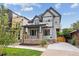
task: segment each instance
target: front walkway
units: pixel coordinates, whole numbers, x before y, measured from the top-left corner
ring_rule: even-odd
[[[29,46],[17,45],[10,45],[7,47],[18,48],[29,49],[40,51],[45,51],[46,49],[46,48],[34,46]]]

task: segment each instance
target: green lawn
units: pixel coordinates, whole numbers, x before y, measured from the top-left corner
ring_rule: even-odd
[[[6,53],[6,56],[40,56],[42,52],[40,51],[33,50],[29,49],[25,49],[17,48],[7,48],[5,49]]]

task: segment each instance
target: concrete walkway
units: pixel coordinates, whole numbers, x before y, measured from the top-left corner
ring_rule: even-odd
[[[33,46],[28,46],[18,45],[14,46],[16,45],[10,45],[7,47],[18,48],[29,49],[40,51],[45,51],[47,49],[45,48]]]

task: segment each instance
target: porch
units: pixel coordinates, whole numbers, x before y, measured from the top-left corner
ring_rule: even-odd
[[[22,36],[21,43],[26,44],[30,44],[28,43],[33,44],[40,44],[40,40],[41,41],[43,37],[41,36],[43,36],[42,27],[43,26],[45,26],[45,24],[40,24],[38,25],[29,25],[23,26]],[[27,32],[26,30],[27,28]]]

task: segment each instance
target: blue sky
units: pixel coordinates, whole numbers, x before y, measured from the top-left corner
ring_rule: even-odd
[[[45,11],[47,9],[51,7],[55,9],[57,11],[62,15],[61,22],[61,28],[68,28],[72,25],[71,24],[79,20],[79,4],[75,3],[76,4],[72,3],[35,3],[37,4],[34,3],[30,4],[28,3],[24,4],[26,3],[22,4],[24,3],[21,3],[17,4],[5,4],[5,6],[8,6],[6,7],[17,13],[20,15],[24,16],[31,20],[35,15],[39,15]]]

